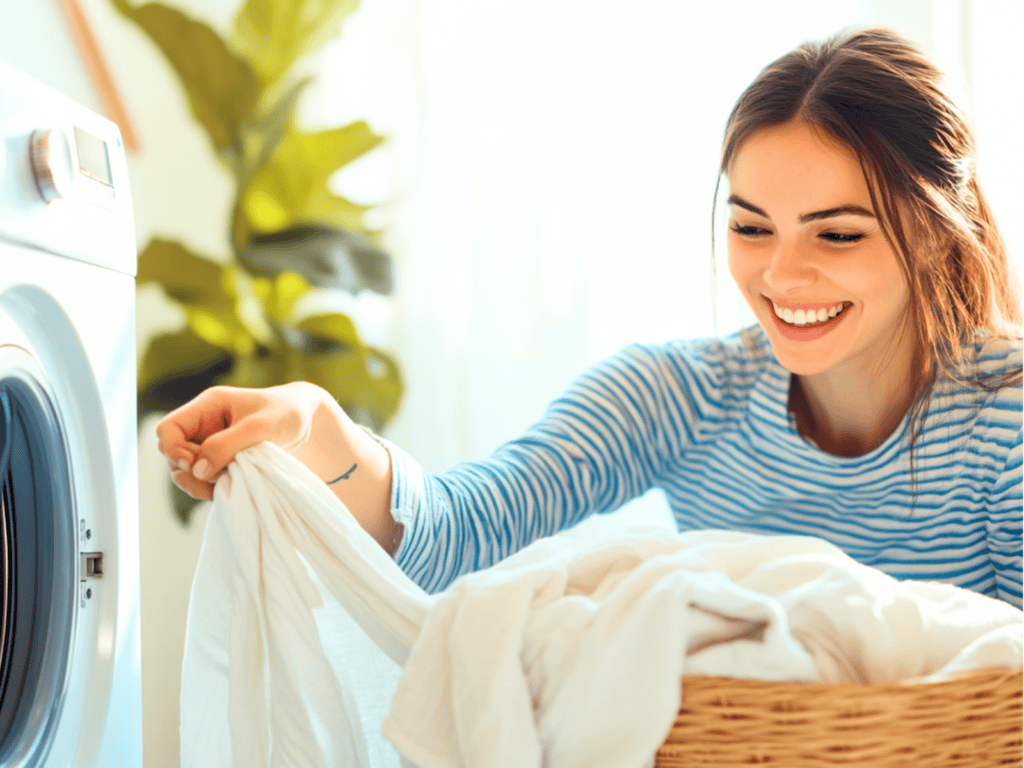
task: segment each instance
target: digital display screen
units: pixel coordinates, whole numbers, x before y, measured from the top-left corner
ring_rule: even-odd
[[[107,148],[106,143],[101,139],[76,126],[74,130],[75,134],[79,167],[82,172],[91,177],[108,185],[112,185]]]

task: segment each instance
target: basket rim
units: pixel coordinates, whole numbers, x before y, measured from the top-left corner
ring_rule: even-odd
[[[833,690],[910,688],[948,684],[962,685],[975,679],[980,680],[1016,676],[1024,678],[1024,665],[1016,667],[989,667],[964,671],[939,680],[929,680],[925,675],[900,680],[867,682],[807,682],[788,680],[767,680],[756,678],[741,678],[729,676],[707,675],[683,675],[682,680],[684,692],[688,684],[695,684],[700,687],[715,686],[751,689],[787,686],[797,689]]]

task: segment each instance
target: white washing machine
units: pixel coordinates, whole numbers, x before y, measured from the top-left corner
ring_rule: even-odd
[[[131,768],[142,764],[135,334],[135,233],[124,153],[118,127],[0,61],[0,604],[0,767]]]

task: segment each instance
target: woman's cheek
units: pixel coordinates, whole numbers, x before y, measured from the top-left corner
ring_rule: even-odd
[[[752,278],[756,277],[759,271],[763,271],[763,267],[760,263],[762,260],[757,251],[751,244],[743,242],[736,237],[736,241],[730,243],[729,252],[729,267],[730,273],[740,289],[746,291]]]

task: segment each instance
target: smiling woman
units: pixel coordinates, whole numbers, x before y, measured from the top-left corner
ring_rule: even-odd
[[[973,342],[980,336],[1020,337],[1021,307],[1004,246],[976,181],[974,140],[961,112],[942,88],[942,75],[925,56],[890,32],[871,30],[817,44],[808,43],[766,68],[738,101],[728,123],[720,166],[731,187],[730,270],[769,337],[775,354],[795,376],[789,403],[802,435],[837,454],[860,455],[880,444],[911,409],[911,450],[929,407],[929,395],[938,376],[969,387],[996,388],[1020,378],[1019,371],[989,378],[975,376]],[[796,314],[801,302],[850,302],[839,319],[808,329]]]

